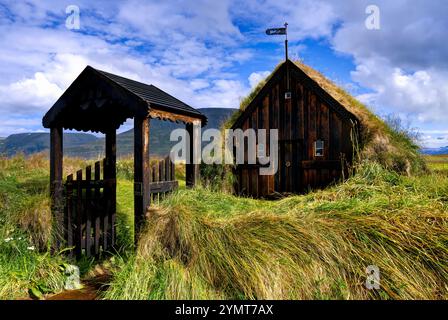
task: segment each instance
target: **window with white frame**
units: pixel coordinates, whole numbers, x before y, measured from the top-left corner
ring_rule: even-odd
[[[317,140],[316,142],[315,140],[314,147],[315,153],[315,157],[323,157],[324,155],[324,141],[322,140]]]

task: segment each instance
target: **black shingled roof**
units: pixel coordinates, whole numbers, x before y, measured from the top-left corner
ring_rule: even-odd
[[[44,116],[42,121],[44,128],[60,127],[85,131],[104,132],[112,128],[116,129],[128,119],[138,116],[143,117],[147,116],[151,108],[200,120],[203,126],[207,123],[207,117],[197,110],[156,87],[103,71],[87,66]]]
[[[99,72],[114,82],[135,94],[144,100],[152,104],[170,109],[179,111],[180,113],[195,114],[202,117],[206,117],[202,113],[197,110],[160,89],[155,86],[150,84],[150,85],[133,80],[117,75],[97,69],[94,69]]]

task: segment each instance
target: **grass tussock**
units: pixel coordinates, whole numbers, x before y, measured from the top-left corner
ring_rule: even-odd
[[[302,196],[294,196],[278,201],[270,201],[247,199],[202,189],[180,191],[149,212],[147,229],[141,239],[137,255],[116,272],[112,284],[105,297],[112,299],[200,299],[204,298],[251,299],[448,299],[448,182],[444,176],[405,177],[389,171],[374,163],[364,163],[358,170],[357,175],[336,187]],[[380,290],[369,290],[365,288],[366,268],[371,264],[380,268]]]
[[[50,210],[48,183],[49,179],[47,158],[42,154],[26,158],[20,155],[12,158],[0,158],[0,299],[25,298],[30,290],[37,294],[42,294],[59,291],[63,288],[64,277],[61,271],[62,257],[57,255],[51,256],[49,252],[52,235],[52,219]]]

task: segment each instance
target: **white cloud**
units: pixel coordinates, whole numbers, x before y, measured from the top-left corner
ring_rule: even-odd
[[[427,128],[432,125],[445,126],[448,120],[448,46],[444,46],[448,24],[448,7],[445,0],[435,0],[431,2],[403,0],[396,2],[381,0],[374,2],[381,10],[381,29],[373,31],[365,29],[365,8],[371,2],[366,0],[349,0],[335,3],[329,0],[248,0],[243,3],[235,0],[213,1],[201,0],[194,3],[177,0],[159,2],[151,1],[130,1],[122,2],[77,0],[81,13],[81,29],[78,33],[65,29],[65,8],[71,1],[30,0],[22,1],[3,0],[0,9],[0,66],[2,73],[0,80],[0,94],[1,108],[0,129],[14,131],[25,127],[18,124],[16,129],[5,122],[16,114],[26,114],[39,122],[42,115],[88,63],[95,67],[158,86],[195,107],[237,107],[240,99],[260,80],[267,75],[269,71],[255,71],[246,79],[242,77],[239,69],[259,57],[259,45],[268,42],[281,44],[284,37],[268,37],[264,35],[264,28],[280,26],[288,20],[291,57],[300,56],[301,51],[314,49],[299,41],[312,38],[322,43],[329,43],[335,51],[353,57],[355,68],[351,75],[354,81],[368,92],[358,97],[383,113],[397,113],[413,117],[416,124]],[[263,62],[275,63],[283,54],[280,49],[270,56],[263,56]],[[265,70],[265,65],[254,65],[254,70]],[[434,144],[440,137],[429,134]]]
[[[4,86],[0,86],[0,95],[4,110],[2,111],[18,113],[27,113],[32,112],[34,113],[45,110],[45,107],[53,104],[59,97],[63,93],[62,89],[55,84],[50,82],[45,74],[38,72],[34,76],[34,77],[20,81]]]
[[[338,17],[335,10],[333,1],[299,0],[290,0],[286,1],[272,0],[248,0],[243,2],[238,2],[232,10],[242,19],[256,22],[261,30],[257,30],[258,36],[254,36],[263,41],[270,41],[274,42],[279,40],[279,36],[267,37],[263,34],[264,29],[268,27],[279,27],[283,26],[284,22],[288,22],[288,37],[294,41],[299,41],[308,38],[314,38],[316,39],[331,36],[333,27],[337,21]]]
[[[210,86],[210,83],[204,79],[195,79],[190,82],[190,86],[192,90],[200,90],[206,88]]]
[[[441,44],[445,41],[448,24],[446,17],[448,9],[444,1],[435,1],[430,4],[420,1],[408,1],[404,0],[398,5],[388,1],[379,1],[375,3],[380,9],[381,21],[380,30],[369,30],[363,25],[366,15],[362,13],[368,3],[363,1],[345,3],[336,9],[344,22],[331,41],[336,50],[353,56],[357,68],[352,73],[352,79],[365,88],[370,89],[369,93],[362,94],[358,97],[382,113],[400,113],[412,118],[414,125],[424,127],[448,122],[448,59],[448,47]]]
[[[420,139],[421,141],[422,146],[426,147],[435,148],[447,147],[448,145],[448,133],[433,134],[429,134],[426,132],[421,132],[423,133]]]
[[[249,81],[250,87],[253,88],[259,84],[262,80],[266,79],[266,77],[270,75],[271,72],[267,71],[262,71],[258,72],[255,72],[251,73],[248,79]]]
[[[239,50],[231,39],[239,39],[241,35],[229,16],[228,10],[229,4],[225,1],[217,3],[201,3],[195,6],[181,1],[174,3],[145,3],[133,1],[119,3],[78,1],[81,11],[81,32],[74,32],[64,28],[66,2],[38,1],[32,0],[20,5],[11,1],[7,2],[8,12],[0,11],[0,21],[6,21],[0,27],[0,63],[3,73],[0,83],[0,99],[3,116],[0,120],[0,126],[14,132],[18,131],[6,125],[6,119],[17,114],[25,114],[39,121],[45,112],[88,64],[101,69],[140,81],[153,84],[196,107],[208,107],[212,104],[222,107],[236,107],[246,88],[238,80],[236,74],[224,70],[250,58],[252,54],[249,49]],[[56,23],[54,27],[41,27],[49,22]],[[218,40],[221,46],[215,45]],[[211,94],[216,94],[215,100]]]
[[[232,37],[240,36],[239,29],[233,24],[229,13],[230,1],[225,0],[217,1],[198,0],[193,3],[189,2],[175,0],[175,1],[152,2],[130,1],[120,3],[119,10],[117,18],[119,22],[132,27],[138,33],[147,36],[155,37],[165,45],[170,45],[172,40],[176,40],[176,35],[182,34],[195,37],[224,40],[232,40]]]
[[[352,74],[353,79],[363,86],[372,89],[371,93],[363,94],[357,97],[364,102],[374,107],[379,111],[385,113],[406,113],[419,123],[424,123],[438,121],[448,122],[448,75],[432,69],[407,72],[397,67],[393,67],[386,62],[381,60],[369,59],[363,64],[358,65],[356,69]]]
[[[204,106],[212,107],[231,108],[239,108],[239,101],[248,93],[248,88],[243,85],[240,81],[232,80],[215,80],[211,89],[203,91],[200,96],[197,97],[197,105]]]

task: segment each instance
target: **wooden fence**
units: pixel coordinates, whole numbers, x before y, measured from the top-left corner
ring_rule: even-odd
[[[150,183],[151,202],[157,202],[161,200],[168,193],[178,188],[178,181],[175,180],[175,165],[171,161],[169,155],[167,157],[155,163],[151,166]]]
[[[92,166],[88,166],[83,170],[77,171],[75,178],[72,173],[67,178],[65,185],[65,210],[64,214],[65,240],[68,247],[75,248],[69,251],[70,255],[74,254],[78,257],[84,255],[88,257],[97,256],[102,252],[110,251],[115,246],[116,236],[116,178],[104,179],[105,160],[96,162],[92,172]],[[160,201],[167,193],[177,188],[179,183],[175,179],[175,167],[168,157],[155,163],[151,166],[150,183],[151,202],[155,203]]]

